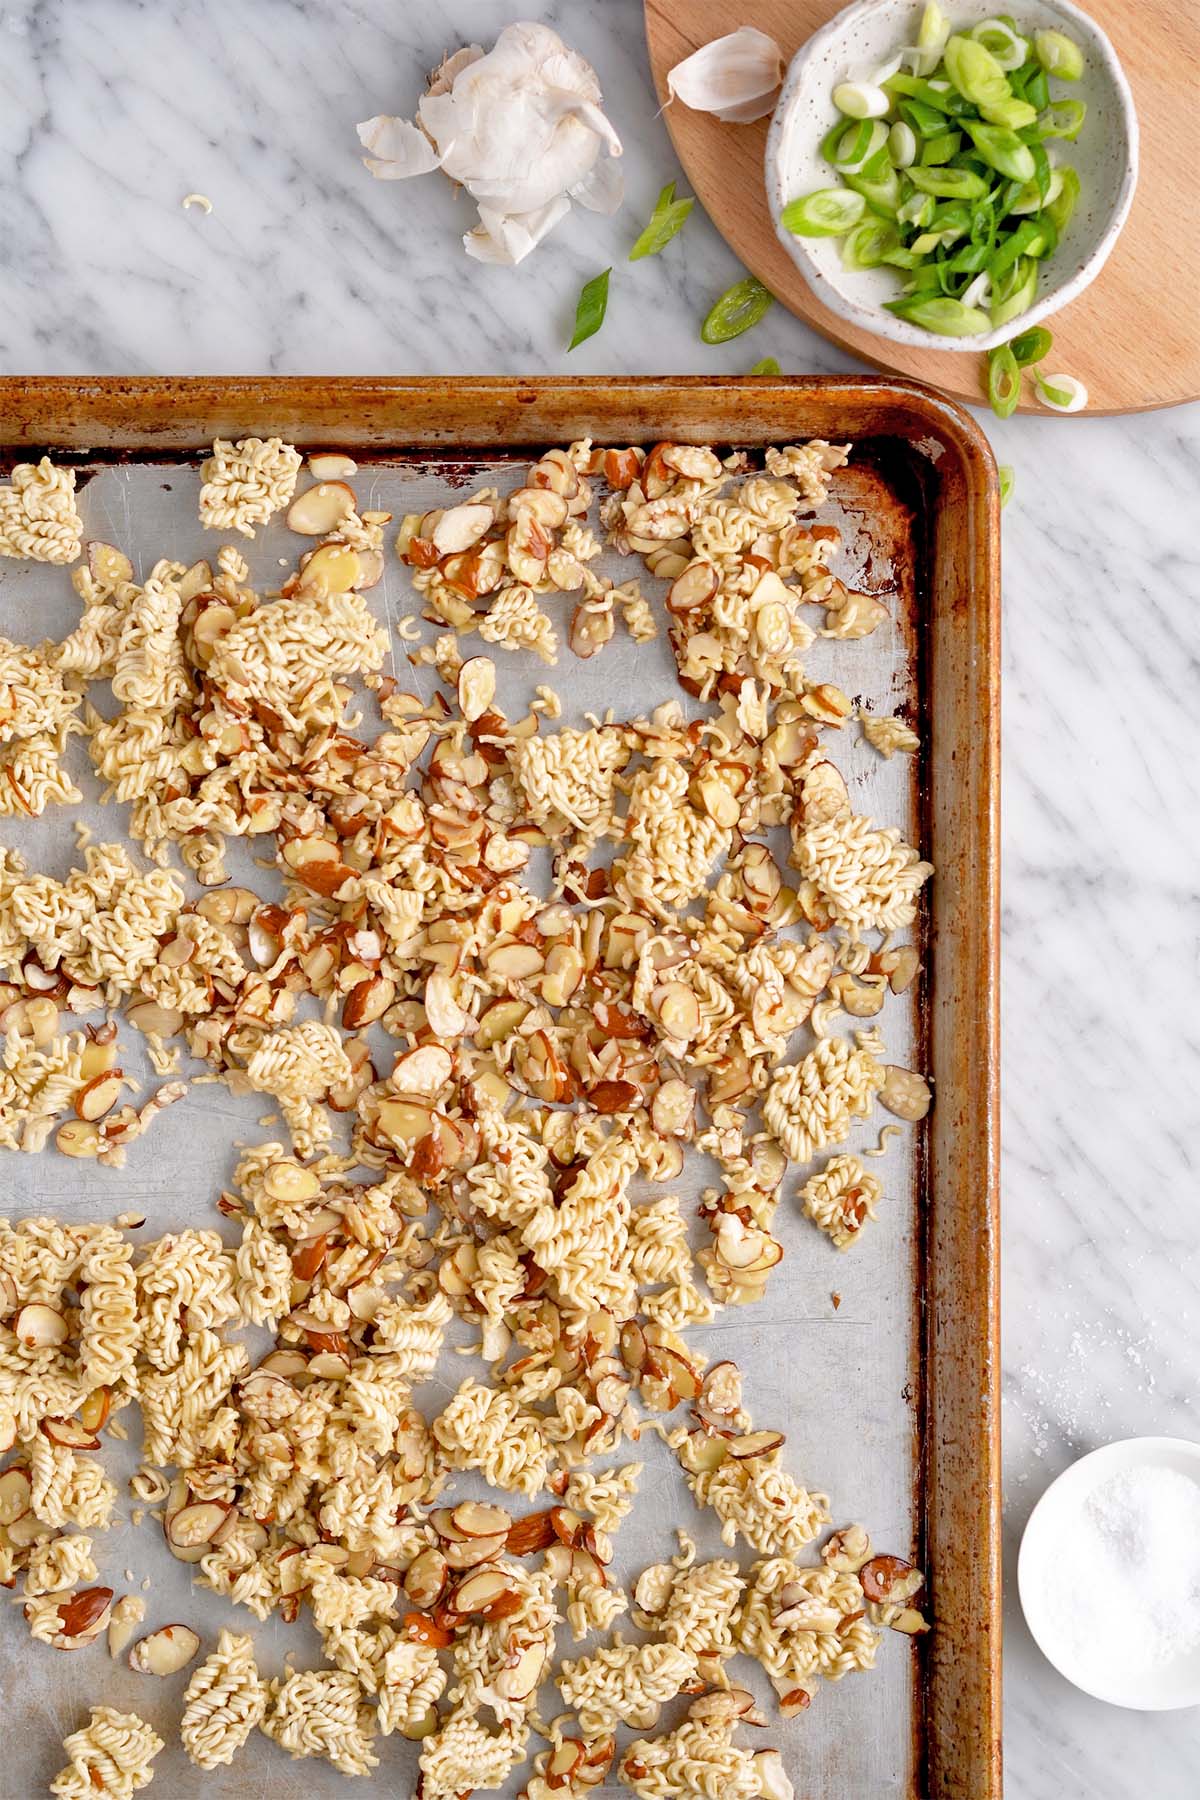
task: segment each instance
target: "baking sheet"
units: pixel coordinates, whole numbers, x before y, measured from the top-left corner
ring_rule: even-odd
[[[786,1466],[811,1487],[829,1493],[835,1525],[861,1519],[879,1549],[920,1554],[920,1202],[923,1128],[906,1128],[870,1166],[885,1182],[879,1221],[843,1256],[802,1216],[791,1174],[775,1223],[787,1254],[758,1306],[727,1310],[691,1337],[713,1360],[730,1356],[746,1370],[746,1398],[757,1422],[787,1431]],[[31,1642],[19,1613],[0,1627],[0,1691],[19,1702],[23,1725],[5,1749],[0,1795],[15,1800],[40,1792],[64,1760],[58,1743],[99,1701],[142,1713],[168,1742],[155,1767],[157,1791],[179,1800],[250,1795],[410,1794],[416,1783],[415,1747],[379,1738],[380,1769],[353,1785],[320,1761],[295,1762],[257,1733],[231,1769],[204,1774],[189,1765],[177,1741],[185,1672],[164,1682],[110,1662],[104,1642],[68,1656]],[[147,1215],[138,1241],[187,1225],[224,1226],[212,1203],[232,1174],[238,1146],[279,1134],[257,1124],[271,1102],[204,1085],[158,1119],[119,1172],[47,1154],[5,1159],[0,1207],[13,1218],[40,1211],[82,1220],[110,1219],[127,1209]],[[859,644],[815,643],[808,668],[884,715],[907,701],[918,719],[921,652],[914,574],[922,525],[901,455],[883,452],[835,475],[831,500],[816,517],[842,526],[845,546],[834,568],[850,583],[893,594],[893,622]],[[926,1647],[886,1633],[874,1671],[822,1686],[808,1714],[781,1722],[764,1674],[743,1658],[735,1676],[761,1695],[771,1724],[753,1740],[778,1746],[804,1800],[848,1800],[914,1793],[919,1756],[919,1664]],[[192,1582],[190,1570],[171,1558],[153,1519],[133,1528],[124,1477],[137,1462],[136,1414],[127,1412],[135,1439],[102,1454],[122,1493],[115,1529],[96,1538],[102,1580],[120,1593],[146,1590],[146,1630],[177,1620],[193,1625],[210,1649],[221,1624],[253,1632],[263,1672],[320,1663],[319,1640],[306,1621],[263,1624]],[[137,462],[98,464],[80,494],[87,535],[119,544],[143,578],[157,557],[214,559],[222,538],[198,527],[196,464]],[[672,696],[694,714],[705,710],[680,693],[666,639],[636,647],[619,626],[612,645],[586,663],[563,651],[556,670],[474,641],[498,662],[501,704],[515,717],[539,681],[556,687],[567,725],[610,707],[629,718]],[[675,1551],[675,1526],[684,1524],[706,1554],[723,1553],[714,1520],[696,1510],[671,1453],[652,1434],[614,1460],[644,1460],[638,1505],[617,1536],[616,1574],[624,1580]],[[370,462],[354,480],[361,507],[421,511],[481,484],[515,487],[529,459],[493,455],[449,462]],[[856,808],[921,842],[921,758],[881,759],[851,726],[830,744]],[[73,863],[77,819],[100,837],[124,836],[125,808],[100,805],[84,745],[73,744],[70,764],[88,803],[5,831],[35,866],[62,877]],[[65,635],[80,608],[65,572],[0,561],[0,632],[28,641]],[[395,624],[418,610],[407,572],[389,552],[383,581],[367,597],[392,628],[400,686],[432,692],[433,671],[409,669]],[[889,1061],[924,1066],[920,983],[915,993],[887,999],[881,1021]],[[297,554],[297,541],[278,524],[243,548],[255,587],[271,590]],[[415,1400],[431,1415],[477,1365],[448,1351]],[[688,1206],[716,1173],[694,1154],[677,1189]],[[157,1080],[135,1053],[139,1034],[123,1028],[121,1066],[153,1086]],[[855,1126],[846,1149],[873,1148],[885,1114]],[[628,576],[631,560],[605,558],[601,571]],[[253,885],[270,898],[274,878],[253,870]],[[562,1626],[558,1656],[581,1654]],[[664,1710],[660,1731],[677,1722],[683,1702]],[[557,1691],[546,1686],[541,1710],[553,1717]],[[793,1042],[792,1057],[810,1046],[807,1028]],[[657,599],[662,585],[644,578],[643,591]],[[252,872],[233,861],[235,880]]]

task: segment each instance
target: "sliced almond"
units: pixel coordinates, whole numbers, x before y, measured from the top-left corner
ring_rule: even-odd
[[[527,511],[544,527],[552,531],[560,528],[566,523],[569,513],[566,497],[548,488],[525,487],[514,491],[508,497],[509,507],[513,516],[522,511]]]
[[[77,1091],[74,1097],[73,1106],[78,1118],[87,1123],[96,1123],[110,1112],[119,1099],[123,1084],[123,1073],[115,1069],[96,1076]]]
[[[144,1603],[139,1600],[134,1603],[140,1611],[140,1617],[126,1616],[123,1611],[127,1602],[120,1602],[112,1611],[107,1628],[108,1651],[114,1660],[125,1651],[134,1635],[141,1617],[144,1617]]]
[[[540,1642],[523,1647],[510,1664],[501,1669],[495,1680],[495,1692],[502,1700],[525,1701],[536,1691],[544,1675],[546,1660],[546,1649]]]
[[[901,1587],[907,1588],[902,1598],[909,1599],[922,1586],[922,1578],[911,1564],[896,1556],[886,1554],[873,1557],[862,1566],[858,1573],[863,1591],[869,1601],[882,1604],[888,1603]],[[912,1577],[916,1577],[915,1585],[908,1585]]]
[[[347,544],[326,544],[317,550],[304,562],[300,575],[301,590],[319,590],[331,595],[347,592],[356,588],[361,574],[361,565],[358,552]]]
[[[289,529],[300,535],[322,537],[334,531],[341,521],[356,508],[357,501],[354,492],[343,480],[322,480],[293,499],[286,515],[286,522]]]
[[[31,1483],[28,1469],[16,1464],[0,1473],[0,1526],[7,1527],[29,1514],[31,1504]]]
[[[496,692],[496,666],[489,657],[477,656],[465,660],[459,672],[457,686],[458,703],[463,717],[470,722],[478,721],[490,708]]]
[[[746,1434],[730,1441],[728,1448],[729,1455],[736,1460],[744,1461],[772,1454],[781,1448],[785,1442],[784,1434],[776,1431],[763,1430]]]
[[[12,1322],[12,1328],[19,1342],[26,1348],[36,1350],[57,1348],[66,1342],[69,1335],[67,1320],[62,1313],[45,1304],[34,1302],[21,1308]]]
[[[380,1019],[396,999],[396,986],[389,976],[376,972],[356,984],[347,992],[342,1011],[342,1024],[346,1030],[357,1031]]]
[[[887,1064],[884,1068],[884,1083],[877,1096],[880,1104],[894,1115],[914,1124],[925,1118],[931,1108],[933,1097],[928,1081],[918,1072]]]
[[[669,611],[677,615],[685,613],[708,603],[716,596],[720,583],[719,573],[715,566],[706,560],[700,559],[689,564],[675,580],[668,591],[666,603]]]
[[[113,1590],[105,1586],[76,1591],[58,1606],[59,1634],[54,1640],[56,1647],[65,1649],[72,1648],[97,1636],[107,1625],[113,1598]]]
[[[536,946],[520,942],[497,945],[484,955],[484,966],[489,976],[495,981],[508,983],[531,979],[541,973],[545,966],[545,956]]]
[[[464,1571],[495,1560],[503,1553],[505,1546],[505,1536],[474,1538],[448,1543],[445,1551],[448,1567],[455,1571]]]
[[[290,1160],[269,1164],[263,1175],[263,1188],[270,1198],[290,1206],[302,1205],[316,1198],[321,1192],[320,1181],[312,1171]]]
[[[432,1122],[432,1111],[429,1107],[412,1100],[384,1099],[379,1104],[376,1119],[376,1130],[393,1145],[403,1150],[428,1136]]]
[[[507,1534],[513,1522],[510,1514],[502,1507],[467,1500],[455,1506],[450,1513],[451,1521],[457,1534],[466,1538],[488,1538]]]
[[[492,506],[481,502],[467,502],[441,512],[429,535],[440,556],[459,553],[472,548],[492,525],[495,515]]]
[[[547,1787],[555,1791],[571,1786],[572,1777],[583,1762],[586,1751],[584,1743],[577,1739],[567,1738],[555,1747],[547,1761],[544,1777]]]
[[[449,1051],[439,1044],[426,1044],[397,1057],[388,1080],[398,1092],[408,1095],[434,1096],[450,1081],[453,1071],[453,1060]]]
[[[448,976],[439,970],[434,972],[427,981],[424,994],[425,1011],[431,1028],[441,1040],[454,1040],[470,1032],[474,1024],[473,1018],[458,1005]]]
[[[187,1550],[210,1544],[225,1521],[228,1506],[214,1502],[193,1502],[183,1507],[170,1518],[167,1535],[173,1547]]]
[[[131,1649],[128,1657],[129,1667],[135,1672],[164,1677],[176,1674],[194,1659],[200,1647],[200,1637],[189,1627],[181,1623],[163,1627],[140,1639]]]
[[[93,1450],[100,1447],[100,1439],[78,1419],[72,1417],[64,1418],[46,1417],[40,1423],[40,1427],[45,1436],[55,1444],[75,1450]]]
[[[358,465],[354,459],[344,453],[329,451],[324,452],[315,452],[308,457],[308,468],[314,479],[319,482],[350,480],[358,471]]]
[[[505,1617],[521,1607],[523,1602],[520,1590],[514,1588],[505,1572],[498,1568],[485,1568],[467,1576],[454,1591],[450,1601],[451,1610],[460,1614],[483,1614],[492,1619]]]
[[[97,581],[111,588],[133,581],[133,567],[129,557],[108,543],[92,540],[86,546],[86,554],[89,571]]]
[[[404,1574],[403,1585],[405,1593],[415,1606],[424,1610],[431,1608],[439,1601],[445,1589],[448,1577],[448,1564],[442,1551],[433,1546],[418,1554]]]
[[[55,1143],[60,1152],[75,1159],[85,1159],[97,1156],[103,1146],[97,1126],[78,1119],[70,1119],[60,1126],[55,1135]]]

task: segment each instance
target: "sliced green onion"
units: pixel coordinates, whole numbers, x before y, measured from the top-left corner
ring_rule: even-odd
[[[899,237],[895,228],[889,221],[876,217],[871,217],[856,225],[844,239],[841,256],[843,266],[850,270],[860,270],[879,266],[888,252],[900,247]]]
[[[1040,192],[1036,181],[1027,182],[1020,189],[1007,209],[1010,215],[1022,216],[1048,209],[1061,193],[1067,174],[1066,169],[1055,167],[1050,172],[1049,185],[1045,193]]]
[[[965,306],[956,299],[942,296],[933,298],[919,297],[886,302],[884,307],[899,317],[939,335],[958,337],[981,334],[992,327],[987,313]]]
[[[928,168],[915,166],[905,171],[906,177],[919,191],[937,196],[961,199],[980,198],[988,192],[988,185],[983,177],[971,170],[959,167]]]
[[[971,29],[970,36],[989,51],[1002,70],[1007,73],[1020,69],[1028,56],[1030,47],[1028,40],[1020,36],[1008,18],[996,17],[982,22]]]
[[[1055,175],[1061,179],[1057,193],[1053,182],[1044,210],[1060,236],[1064,233],[1076,207],[1081,191],[1080,178],[1076,169],[1070,165],[1055,170]]]
[[[863,194],[847,188],[828,188],[791,200],[782,211],[781,222],[786,229],[797,236],[812,237],[842,236],[862,220],[867,204]]]
[[[898,209],[897,216],[898,222],[903,225],[907,224],[922,229],[931,223],[935,205],[933,197],[914,191],[903,200]]]
[[[946,71],[953,86],[962,97],[981,109],[1011,98],[1011,91],[1003,69],[989,50],[973,38],[954,33],[947,42],[944,53]]]
[[[834,106],[846,116],[857,119],[882,118],[889,110],[890,98],[884,89],[871,83],[844,82],[834,88],[832,98]]]
[[[863,120],[854,122],[842,128],[842,137],[833,160],[838,170],[855,172],[863,167],[886,147],[888,140],[888,126],[879,120]]]
[[[1039,30],[1034,35],[1034,49],[1038,60],[1048,75],[1065,80],[1078,80],[1083,71],[1083,59],[1082,52],[1072,39],[1065,34],[1055,30]]]
[[[918,31],[916,48],[921,59],[916,74],[933,74],[940,60],[950,33],[950,24],[936,0],[928,0],[923,11]]]
[[[1010,179],[1023,183],[1034,179],[1036,171],[1034,152],[1009,128],[980,121],[964,120],[964,128],[982,161]]]
[[[778,360],[772,357],[767,357],[762,359],[753,366],[749,372],[750,376],[779,376],[781,372]]]
[[[980,271],[975,277],[962,291],[958,298],[962,306],[972,309],[987,305],[990,297],[990,279],[985,271]]]
[[[1046,108],[1050,103],[1050,93],[1048,80],[1045,70],[1038,65],[1028,77],[1021,97],[1040,111]]]
[[[671,181],[661,190],[649,221],[637,238],[629,253],[628,260],[638,260],[650,255],[658,254],[681,229],[696,203],[692,197],[675,200],[675,182]]]
[[[1038,264],[1031,259],[1021,258],[1013,267],[1006,282],[1001,285],[994,284],[990,308],[991,324],[999,329],[1026,311],[1036,297]]]
[[[888,135],[888,151],[889,157],[894,166],[901,169],[907,168],[917,160],[918,149],[916,136],[912,128],[901,119],[893,124]]]
[[[1002,510],[1007,506],[1013,494],[1015,486],[1015,473],[1012,465],[1000,464],[997,469],[999,488],[999,503]]]
[[[1074,98],[1065,98],[1051,104],[1038,115],[1037,127],[1043,138],[1057,138],[1073,142],[1078,136],[1086,115],[1086,103]]]
[[[1085,385],[1078,379],[1067,374],[1060,374],[1048,377],[1035,376],[1038,394],[1043,404],[1053,410],[1068,413],[1084,410],[1088,402],[1088,392]]]
[[[881,217],[895,220],[901,196],[900,174],[885,160],[877,171],[872,171],[869,167],[861,172],[848,174],[845,178],[848,187],[862,195],[870,209]]]
[[[979,109],[984,119],[991,123],[1007,126],[1017,132],[1037,123],[1037,108],[1028,102],[1010,95],[988,103],[982,103]]]
[[[958,131],[949,131],[924,140],[921,151],[920,161],[923,166],[939,166],[950,162],[960,149],[962,142],[962,133]]]
[[[610,268],[588,281],[582,288],[577,303],[573,335],[568,346],[568,352],[599,331],[605,317],[608,299]]]
[[[773,295],[753,276],[740,280],[719,297],[704,320],[701,330],[701,340],[710,345],[723,343],[746,332],[761,320],[773,303]]]
[[[987,365],[987,395],[993,412],[1002,419],[1010,417],[1019,402],[1021,382],[1020,368],[1010,346],[1003,345],[988,352]]]
[[[1052,335],[1046,327],[1035,326],[1020,334],[1011,340],[1009,347],[1019,367],[1023,368],[1030,367],[1044,360],[1053,344]]]

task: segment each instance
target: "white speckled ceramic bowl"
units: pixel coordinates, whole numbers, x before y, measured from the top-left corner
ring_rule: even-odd
[[[840,239],[796,237],[777,224],[777,234],[819,299],[839,317],[887,339],[916,347],[978,352],[992,348],[1056,312],[1084,290],[1103,268],[1128,214],[1138,177],[1138,126],[1130,88],[1108,38],[1087,14],[1068,0],[1022,0],[1011,12],[1022,34],[1055,27],[1068,33],[1084,52],[1084,75],[1074,83],[1052,82],[1055,97],[1078,96],[1088,107],[1083,129],[1073,144],[1059,143],[1061,159],[1076,166],[1083,184],[1079,203],[1061,244],[1042,269],[1037,298],[1028,311],[998,330],[961,339],[935,334],[884,311],[881,302],[898,297],[902,277],[889,267],[849,272],[842,267]],[[789,66],[769,132],[766,151],[767,202],[776,221],[788,200],[838,182],[819,152],[822,140],[838,117],[830,96],[837,82],[865,78],[914,39],[923,5],[919,0],[857,0],[806,41]],[[997,0],[941,0],[954,29],[969,28],[1004,9]]]

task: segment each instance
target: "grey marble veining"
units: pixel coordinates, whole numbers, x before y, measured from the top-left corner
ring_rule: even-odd
[[[712,351],[698,343],[697,322],[738,266],[699,211],[665,256],[628,266],[624,253],[662,183],[678,172],[648,81],[638,0],[528,2],[593,60],[626,149],[627,206],[612,220],[576,211],[523,268],[503,271],[467,262],[457,242],[472,209],[437,176],[404,185],[373,182],[358,163],[354,123],[379,111],[411,112],[423,73],[453,43],[489,37],[519,10],[496,0],[324,0],[0,0],[0,368],[10,372],[736,372],[771,354],[790,372],[854,366],[779,307],[745,339]],[[1018,486],[1005,520],[1004,1004],[1005,1008],[1004,1343],[1007,1548],[1048,1479],[1083,1449],[1131,1432],[1200,1436],[1194,1385],[1200,1292],[1197,1210],[1200,762],[1200,559],[1195,542],[1200,412],[1191,408],[1128,420],[1018,419],[988,427]],[[1200,1716],[1118,1712],[1073,1692],[1037,1654],[1012,1599],[1009,1611],[1006,1697],[1008,1792],[1017,1800],[1190,1800],[1200,1789]],[[568,359],[564,350],[579,284],[611,262],[614,288],[605,330]],[[192,190],[212,197],[212,216],[179,206]]]

